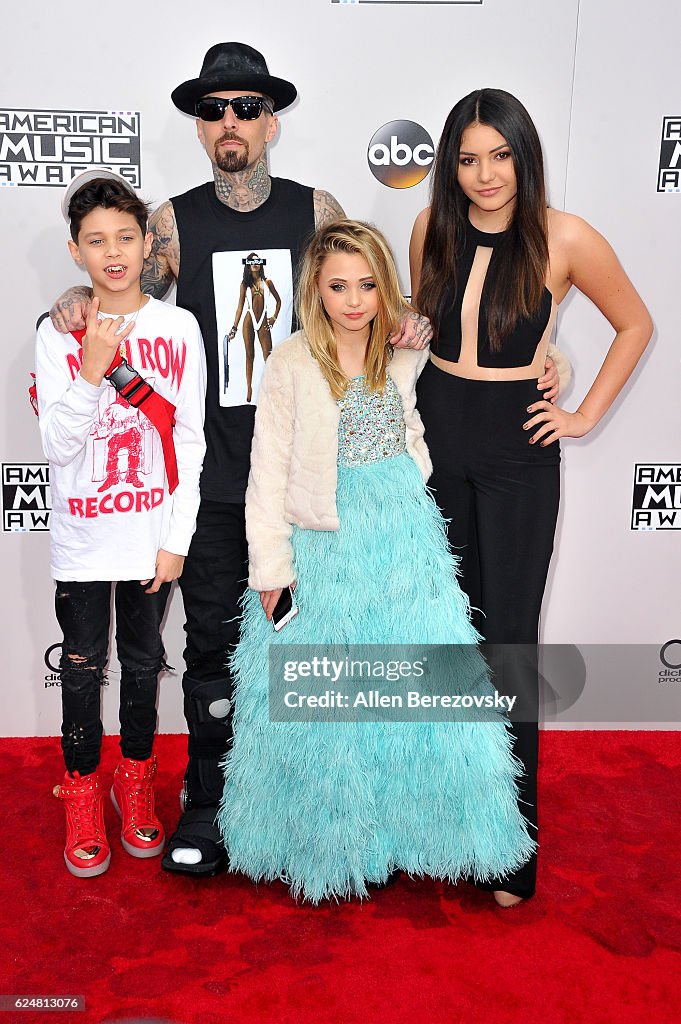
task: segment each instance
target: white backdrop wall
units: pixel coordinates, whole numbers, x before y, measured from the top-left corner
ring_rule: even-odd
[[[679,464],[679,365],[676,310],[681,194],[657,192],[662,118],[681,115],[681,98],[674,72],[681,15],[674,0],[628,5],[626,19],[617,0],[567,0],[548,7],[544,0],[484,0],[480,3],[336,3],[329,0],[252,0],[244,9],[204,0],[199,11],[178,0],[146,6],[123,0],[112,9],[74,0],[67,9],[15,7],[0,77],[2,110],[140,112],[141,194],[154,205],[211,177],[191,120],[174,109],[168,95],[179,82],[198,75],[204,53],[215,42],[238,38],[264,51],[272,73],[296,82],[300,97],[281,117],[280,134],[270,148],[270,171],[331,191],[349,214],[381,225],[393,245],[408,292],[407,244],[414,217],[427,203],[428,178],[412,188],[392,189],[375,180],[367,163],[367,147],[375,131],[390,120],[415,120],[437,141],[447,113],[458,98],[478,86],[500,86],[522,98],[539,128],[546,155],[551,203],[584,216],[610,239],[650,307],[657,324],[655,343],[619,406],[587,440],[564,443],[564,502],[543,618],[543,639],[557,644],[611,644],[605,662],[616,669],[605,681],[600,666],[591,673],[614,702],[623,683],[639,702],[641,719],[650,723],[649,700],[660,700],[659,648],[681,635],[678,530],[631,530],[634,464]],[[58,209],[64,186],[15,186],[7,148],[0,155],[0,213],[4,242],[2,289],[5,337],[0,448],[4,466],[43,464],[37,425],[26,396],[33,356],[35,319],[65,287],[81,279],[65,249],[66,230]],[[45,662],[45,652],[59,641],[49,570],[47,531],[2,529],[0,543],[5,569],[1,619],[3,659],[1,735],[50,735],[58,732],[60,715],[57,675]],[[592,380],[613,333],[587,300],[574,295],[561,310],[557,340],[573,362],[574,379],[565,404],[574,409]],[[175,592],[163,636],[175,671],[162,679],[159,712],[160,731],[181,731],[182,604]],[[681,681],[673,675],[657,713],[660,723],[680,720]],[[113,658],[103,704],[106,729],[117,729],[117,663]],[[4,527],[20,522],[6,514],[17,501],[11,468],[4,488]],[[681,641],[667,657],[680,663]],[[23,525],[42,525],[28,512]]]

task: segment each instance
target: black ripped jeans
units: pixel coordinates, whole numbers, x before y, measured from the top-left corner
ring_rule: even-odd
[[[115,586],[116,641],[118,658],[121,665],[120,710],[121,749],[123,757],[144,760],[151,756],[157,716],[156,707],[158,675],[164,663],[164,650],[160,634],[160,628],[171,584],[163,584],[156,594],[146,594],[143,585],[136,581],[57,582],[55,597],[56,616],[63,633],[62,653],[60,664],[62,703],[62,748],[67,770],[85,775],[95,771],[99,763],[102,733],[100,707],[103,672],[108,656],[111,603],[111,587]]]

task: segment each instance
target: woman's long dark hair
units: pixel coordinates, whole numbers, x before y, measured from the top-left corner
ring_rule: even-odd
[[[448,116],[437,149],[431,188],[431,207],[424,242],[422,269],[416,305],[432,322],[436,337],[442,316],[446,311],[445,296],[450,287],[456,292],[455,260],[462,254],[468,217],[469,201],[456,180],[462,136],[467,127],[475,123],[492,127],[503,136],[511,151],[517,182],[517,194],[514,214],[504,240],[500,243],[485,286],[490,347],[497,352],[520,318],[530,316],[539,310],[548,266],[547,207],[541,146],[535,126],[523,105],[510,93],[496,89],[483,89],[472,92],[457,103]]]

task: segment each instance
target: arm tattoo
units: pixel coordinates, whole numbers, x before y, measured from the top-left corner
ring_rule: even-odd
[[[180,254],[179,237],[172,204],[168,201],[160,206],[152,215],[149,221],[149,230],[153,237],[151,253],[145,261],[141,279],[142,291],[161,300],[179,274]]]
[[[331,194],[325,191],[315,189],[313,196],[315,228],[319,228],[328,222],[345,216],[343,209]]]

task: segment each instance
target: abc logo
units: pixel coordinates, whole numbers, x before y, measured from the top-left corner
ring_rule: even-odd
[[[397,120],[389,122],[376,131],[370,142],[367,155],[369,166],[374,176],[382,183],[393,188],[409,188],[421,182],[428,174],[434,158],[434,147],[432,139],[426,130],[416,122],[405,120]]]

